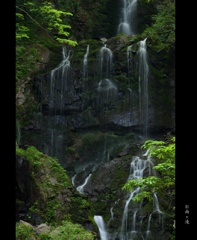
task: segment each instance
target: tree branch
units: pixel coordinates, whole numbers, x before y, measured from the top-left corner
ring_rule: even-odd
[[[55,42],[56,42],[46,29],[39,24],[36,20],[31,17],[31,15],[24,10],[17,6],[15,7],[22,11],[26,13],[28,17],[32,20],[43,30],[47,33],[48,37],[54,41]]]

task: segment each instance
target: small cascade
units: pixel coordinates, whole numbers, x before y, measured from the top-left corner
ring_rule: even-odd
[[[99,79],[100,79],[97,86],[98,96],[98,105],[100,109],[104,110],[106,106],[108,108],[114,104],[117,96],[117,91],[118,93],[117,87],[112,80],[113,74],[113,54],[111,50],[104,44],[105,45],[101,47],[99,57]]]
[[[139,58],[139,115],[142,135],[144,138],[144,140],[146,140],[148,135],[148,119],[149,115],[148,108],[149,101],[148,96],[149,96],[148,91],[148,77],[149,69],[147,59],[147,53],[146,42],[147,38],[145,38],[145,39],[139,42],[139,48],[138,52]]]
[[[84,188],[90,178],[92,174],[89,174],[88,177],[87,177],[82,185],[77,187],[76,190],[82,194],[84,194]]]
[[[56,114],[55,109],[60,111],[60,114],[62,114],[65,98],[65,94],[66,92],[70,92],[70,85],[69,80],[71,67],[70,64],[70,57],[71,51],[67,51],[69,52],[67,53],[66,47],[63,47],[62,52],[63,59],[59,66],[54,69],[51,71],[50,90],[50,101],[49,106],[50,110],[50,114]]]
[[[110,212],[111,216],[107,224],[109,227],[110,222],[113,221],[114,217],[114,214],[113,210],[115,206],[120,199],[116,200],[118,201],[115,201],[114,205],[110,208]]]
[[[103,79],[98,83],[98,87],[97,90],[99,94],[99,98],[100,106],[103,107],[109,105],[109,103],[113,103],[113,101],[115,101],[117,94],[117,88],[113,82],[109,79]]]
[[[123,213],[122,222],[121,224],[120,237],[121,240],[131,240],[129,239],[134,238],[137,236],[138,232],[136,229],[136,219],[137,213],[140,208],[140,204],[132,202],[132,198],[138,193],[140,192],[140,187],[136,187],[135,189],[128,194],[128,197],[126,201]],[[129,180],[141,178],[143,178],[144,172],[148,168],[150,174],[153,170],[149,170],[153,168],[152,161],[147,156],[147,159],[142,159],[138,156],[134,156],[131,162],[130,169],[130,173],[128,179]],[[132,203],[132,220],[130,224],[129,215],[130,213],[129,208]],[[146,152],[143,156],[147,154]]]
[[[151,232],[150,231],[150,225],[152,214],[150,214],[148,219],[148,223],[147,227],[146,236],[145,240],[148,240],[150,236]]]
[[[138,210],[136,210],[133,215],[133,219],[132,228],[132,232],[135,232],[136,231],[135,226],[136,228],[136,215]]]
[[[163,213],[160,209],[159,207],[159,203],[156,193],[154,193],[153,196],[153,201],[154,199],[153,204],[154,209],[153,213],[158,213],[159,215],[159,223],[163,225]]]
[[[83,80],[88,80],[88,61],[89,49],[89,45],[87,45],[86,53],[85,54],[83,60]]]
[[[129,86],[130,84],[132,70],[132,45],[131,45],[127,47],[127,58],[128,72]]]
[[[154,201],[154,211],[155,211],[162,214],[162,212],[159,207],[159,204],[158,199],[156,193],[153,194],[154,199],[153,197]]]
[[[122,0],[123,4],[123,8],[122,9],[120,23],[118,27],[118,34],[122,33],[127,35],[131,35],[135,34],[135,16],[137,4],[137,0]]]
[[[71,179],[72,180],[72,184],[75,188],[75,179],[77,175],[76,173]]]
[[[108,240],[108,234],[106,230],[105,224],[103,219],[102,216],[95,215],[94,218],[94,220],[98,227],[100,235],[101,240]]]
[[[113,55],[112,51],[108,48],[106,44],[105,43],[103,47],[101,47],[100,52],[99,58],[100,64],[100,79],[105,79],[109,78],[109,80],[112,76],[113,59]]]

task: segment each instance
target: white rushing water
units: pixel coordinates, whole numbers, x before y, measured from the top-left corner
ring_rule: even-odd
[[[76,173],[71,179],[72,181],[72,185],[75,186],[75,179],[77,175]]]
[[[104,44],[105,45],[100,48],[99,61],[99,77],[100,81],[99,81],[97,86],[98,96],[98,103],[100,108],[103,109],[111,103],[114,103],[116,99],[118,91],[117,87],[112,80],[113,74],[113,54],[111,50]]]
[[[121,240],[129,240],[133,238],[135,238],[138,233],[138,231],[136,228],[136,221],[138,210],[141,208],[140,203],[133,203],[132,200],[135,195],[140,192],[140,187],[135,187],[128,195],[128,197],[126,201],[123,213],[121,228],[119,236]],[[154,166],[152,161],[151,160],[150,156],[148,156],[148,150],[147,152],[143,154],[143,158],[142,160],[139,156],[134,156],[132,159],[130,167],[130,173],[128,179],[128,180],[139,179],[144,177],[144,171],[148,172],[150,176],[154,172],[153,169]],[[132,205],[132,220],[130,223],[129,213],[129,209]],[[149,226],[148,228],[147,232],[148,230],[149,232]],[[141,237],[143,237],[142,234]],[[149,225],[150,227],[150,222]]]
[[[118,34],[122,33],[128,35],[136,34],[135,33],[135,16],[137,4],[137,0],[121,0],[123,5],[123,7],[122,9],[120,23],[118,27]]]
[[[84,194],[84,188],[90,178],[92,174],[89,174],[87,178],[85,179],[84,183],[76,188],[77,192],[78,191],[82,194]]]
[[[105,45],[101,47],[100,52],[99,60],[100,62],[100,79],[104,79],[108,78],[110,79],[112,75],[113,59],[113,54],[111,50],[111,49],[108,48],[106,44],[103,44]]]
[[[106,230],[105,224],[102,216],[96,215],[94,216],[94,220],[98,227],[100,235],[101,240],[108,240],[108,234]]]
[[[145,39],[139,42],[139,48],[138,52],[139,58],[139,107],[140,119],[142,135],[144,136],[144,140],[148,139],[147,138],[148,132],[148,119],[149,115],[148,108],[149,101],[148,96],[149,98],[148,87],[148,78],[149,70],[147,58],[147,49],[146,42],[147,38],[145,38]]]
[[[64,101],[64,97],[65,91],[68,91],[69,89],[68,82],[67,80],[69,76],[69,72],[71,68],[70,63],[70,55],[71,51],[68,51],[67,53],[66,47],[63,47],[62,50],[62,54],[63,58],[61,62],[58,67],[57,67],[51,71],[50,90],[50,101],[49,106],[52,112],[54,107],[58,107],[61,111],[62,113]]]
[[[89,49],[89,45],[87,45],[86,53],[85,54],[83,60],[83,78],[84,80],[88,80],[88,61]]]
[[[131,45],[127,47],[127,60],[128,68],[128,72],[129,86],[130,84],[132,70],[132,45]]]

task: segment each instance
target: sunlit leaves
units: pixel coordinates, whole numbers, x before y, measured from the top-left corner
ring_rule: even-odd
[[[17,19],[16,26],[16,40],[22,39],[25,38],[29,38],[28,34],[29,30],[26,26],[22,25],[24,24],[23,21],[24,23],[24,18],[23,14],[17,13],[16,14],[16,21]]]
[[[53,37],[57,42],[62,43],[68,44],[73,46],[77,46],[77,42],[68,38],[70,34],[68,31],[71,27],[71,26],[67,24],[67,18],[73,16],[73,14],[71,13],[56,9],[54,5],[49,1],[39,2],[28,1],[28,2],[23,3],[23,6],[20,5],[20,7],[16,6],[16,7],[20,12],[19,14],[17,11],[18,18],[24,19],[25,14],[29,20],[29,22],[33,22],[39,27],[45,31],[51,39]],[[18,28],[20,34],[17,33],[17,38],[21,38],[28,37],[25,31],[29,30],[23,26],[17,21],[16,25]]]
[[[163,48],[173,47],[175,42],[175,5],[174,1],[165,0],[163,1],[158,3],[157,5],[158,13],[152,17],[153,23],[151,27],[146,28],[143,34],[150,37],[155,46],[157,46],[160,50]]]
[[[134,201],[140,201],[145,198],[151,200],[152,193],[157,192],[164,192],[171,187],[171,193],[174,197],[175,175],[175,137],[171,137],[170,142],[159,141],[155,140],[147,140],[141,148],[148,151],[148,155],[154,160],[156,164],[155,164],[154,168],[157,172],[157,176],[147,176],[147,177],[128,180],[126,184],[122,188],[123,190],[132,191],[139,187],[140,187],[140,192],[136,194],[133,198]]]

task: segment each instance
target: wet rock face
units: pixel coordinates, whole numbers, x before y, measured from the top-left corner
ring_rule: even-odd
[[[37,93],[40,97],[43,114],[48,115],[63,115],[69,117],[69,125],[75,128],[88,128],[96,124],[105,125],[112,123],[118,127],[129,127],[133,126],[139,129],[140,125],[140,119],[139,104],[144,104],[139,102],[139,80],[137,67],[139,67],[138,58],[138,40],[135,40],[135,37],[109,38],[106,43],[107,49],[113,52],[113,75],[107,77],[101,78],[100,60],[99,60],[102,43],[96,42],[95,46],[90,44],[90,52],[87,59],[88,63],[87,67],[88,75],[84,80],[83,71],[83,58],[86,52],[86,45],[84,43],[84,48],[80,50],[80,45],[73,50],[73,54],[70,58],[69,72],[65,75],[66,68],[59,69],[59,78],[64,70],[64,82],[60,80],[51,79],[51,74],[43,76],[37,79]],[[157,92],[162,90],[158,88],[159,81],[158,76],[151,72],[153,68],[150,67],[150,73],[148,86],[149,90],[148,123],[150,127],[173,127],[171,119],[174,110],[169,105],[172,95],[173,87],[171,86],[172,78],[166,79],[163,85],[162,97]],[[166,68],[160,64],[159,56],[149,49],[149,63],[152,64],[156,61],[158,66],[162,66],[164,73]],[[134,42],[132,53],[133,55],[130,64],[131,69],[128,69],[127,48],[131,44],[132,38]],[[156,100],[157,98],[163,106],[159,107]],[[168,105],[161,100],[168,101]],[[53,94],[51,91],[53,81]],[[104,86],[102,82],[109,84]],[[92,51],[96,52],[93,56]],[[104,70],[105,62],[102,68]],[[77,55],[79,50],[80,56]],[[51,106],[51,99],[53,103]],[[58,60],[61,62],[61,58]],[[105,70],[106,72],[110,70]]]
[[[27,203],[32,200],[33,197],[35,193],[33,189],[33,183],[32,179],[30,175],[31,169],[27,160],[21,157],[17,156],[16,157],[16,196],[20,199],[26,203]]]
[[[35,190],[34,192],[34,183],[30,175],[30,167],[27,160],[18,156],[16,156],[16,218],[18,219],[22,218],[23,219],[26,215],[28,210],[28,206],[37,195]]]

